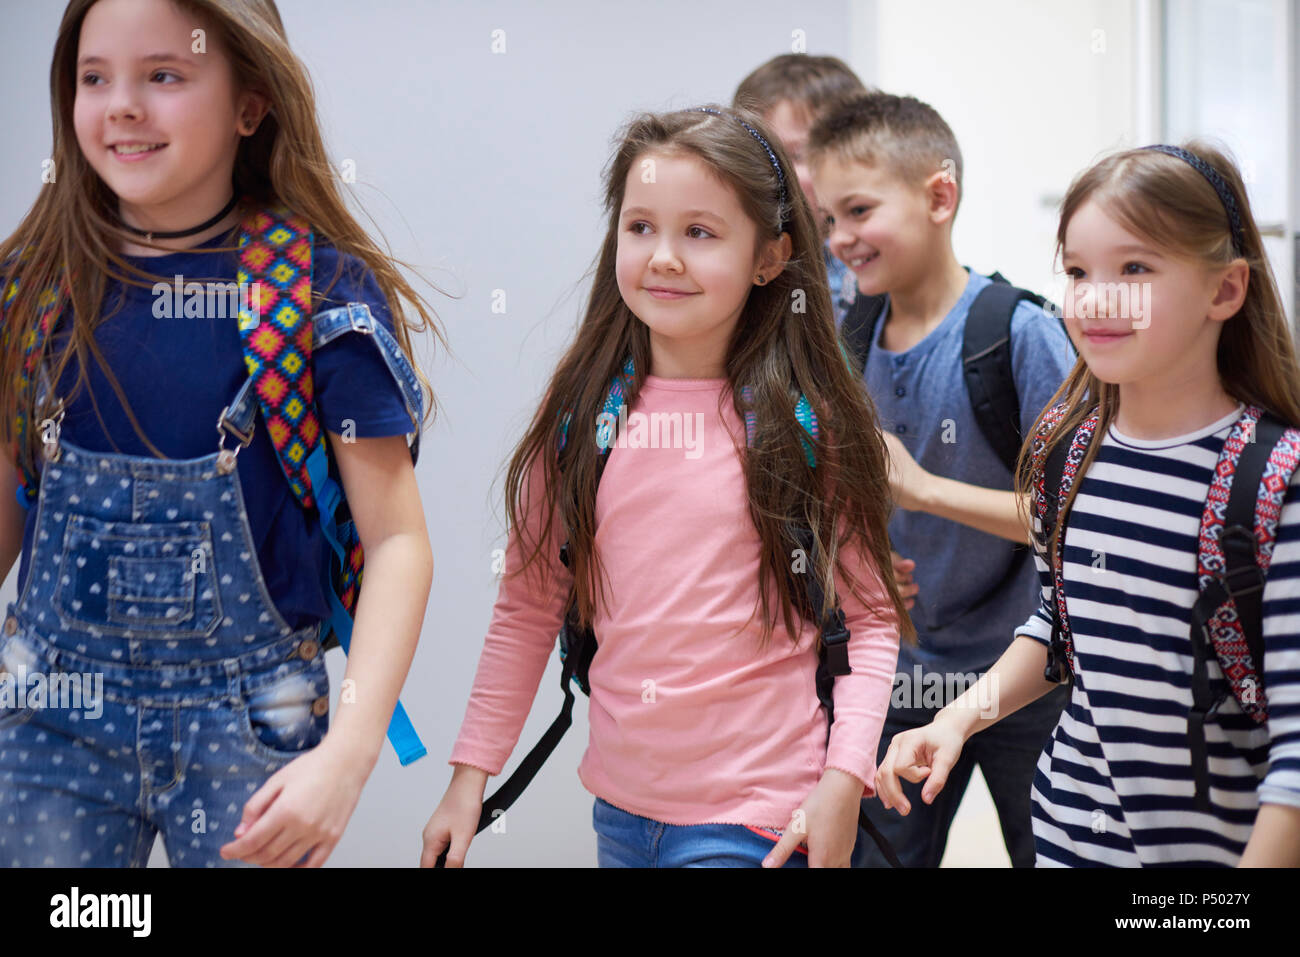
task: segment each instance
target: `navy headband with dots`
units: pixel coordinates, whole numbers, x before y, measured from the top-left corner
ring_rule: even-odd
[[[780,198],[782,226],[785,222],[785,210],[787,199],[785,178],[777,158],[766,139],[752,126],[738,116],[733,116],[756,140],[763,148],[767,154],[776,174],[780,189]],[[720,116],[728,115],[718,110],[706,107],[701,107],[694,110]]]
[[[1244,255],[1244,245],[1239,212],[1233,193],[1219,171],[1200,157],[1180,147],[1163,144],[1145,146],[1141,149],[1157,151],[1183,160],[1204,176],[1219,197],[1227,212],[1234,250],[1239,255]]]

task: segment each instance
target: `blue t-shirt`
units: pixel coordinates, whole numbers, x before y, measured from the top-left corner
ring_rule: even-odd
[[[1015,547],[1009,541],[931,514],[897,509],[888,527],[892,548],[903,557],[916,561],[913,578],[919,589],[911,615],[918,634],[918,646],[901,645],[897,669],[913,680],[916,663],[926,672],[967,674],[987,670],[1009,645],[1016,630],[1039,603],[1039,585],[1032,560],[1023,560],[1018,572],[998,587],[1010,569]],[[885,429],[893,431],[923,469],[951,479],[983,487],[1012,490],[1012,474],[985,438],[974,416],[962,372],[962,346],[966,319],[974,299],[992,280],[971,271],[963,294],[942,322],[912,348],[897,354],[881,347],[880,338],[889,316],[888,303],[878,323],[863,375]],[[1013,313],[1010,331],[1012,372],[1020,404],[1022,436],[1027,432],[1075,363],[1068,337],[1058,320],[1031,302],[1021,300]]]
[[[155,318],[153,288],[107,282],[103,323],[95,330],[95,340],[146,436],[169,459],[205,457],[218,449],[217,419],[248,377],[236,318]],[[314,516],[310,521],[283,474],[259,409],[251,443],[237,454],[238,475],[261,570],[274,605],[292,629],[303,628],[330,615],[324,578],[330,549]],[[323,429],[343,434],[345,420],[352,419],[356,438],[404,435],[414,430],[401,391],[375,345],[361,335],[348,332],[312,353],[316,409]],[[60,436],[88,450],[153,457],[135,432],[107,378],[91,358],[87,383],[67,408]],[[318,236],[313,251],[314,308],[318,311],[352,302],[368,303],[375,319],[393,331],[393,319],[373,274],[355,257],[343,256]],[[179,274],[185,282],[233,282],[236,272],[236,253],[188,252],[127,259],[139,268],[170,283]],[[24,588],[38,509],[34,505],[27,513],[18,589]],[[67,400],[77,377],[77,361],[72,357],[55,393]],[[58,357],[67,336],[67,314],[52,335],[50,357]],[[198,248],[231,243],[228,237],[218,237]],[[226,437],[226,447],[238,447],[234,437]],[[119,300],[122,308],[110,316]]]

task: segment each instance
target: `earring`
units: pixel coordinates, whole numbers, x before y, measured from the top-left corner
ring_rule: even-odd
[[[756,278],[756,283],[761,286],[765,284],[766,278],[761,275]]]

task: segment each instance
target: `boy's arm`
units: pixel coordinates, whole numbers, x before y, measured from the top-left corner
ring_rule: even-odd
[[[890,479],[900,508],[924,511],[1022,545],[1029,542],[1027,519],[1029,502],[1021,509],[1014,491],[973,485],[924,471],[895,436],[885,433],[896,473]],[[1029,435],[1037,418],[1073,367],[1075,359],[1067,336],[1056,319],[1027,301],[1018,304],[1011,323],[1011,356],[1013,377],[1021,407],[1021,435]]]
[[[902,509],[923,511],[1020,544],[1028,544],[1029,532],[1018,510],[1016,493],[1008,490],[986,488],[937,475],[923,470],[894,434],[881,433],[890,452],[891,466],[891,485],[897,505]]]

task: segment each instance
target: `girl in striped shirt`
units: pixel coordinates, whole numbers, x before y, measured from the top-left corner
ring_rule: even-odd
[[[1039,866],[1300,865],[1300,505],[1295,480],[1285,490],[1261,606],[1268,721],[1256,725],[1232,696],[1212,651],[1207,666],[1212,689],[1223,702],[1203,727],[1208,757],[1208,803],[1198,803],[1188,729],[1193,704],[1191,622],[1198,591],[1198,536],[1209,487],[1226,437],[1249,405],[1270,412],[1291,429],[1300,424],[1300,375],[1291,334],[1238,171],[1220,151],[1195,143],[1125,151],[1103,160],[1074,180],[1063,204],[1057,244],[1069,282],[1065,321],[1081,357],[1022,448],[1018,487],[1027,502],[1050,452],[1095,411],[1098,424],[1054,528],[1032,517],[1043,600],[994,668],[925,727],[896,736],[876,776],[881,801],[905,815],[911,809],[898,781],[926,782],[920,798],[933,802],[968,738],[1055,687],[1044,675],[1054,620],[1053,574],[1046,559],[1063,529],[1061,567],[1073,668],[1072,697],[1039,761],[1032,792],[1036,855]],[[992,694],[999,704],[993,715],[978,705]]]

